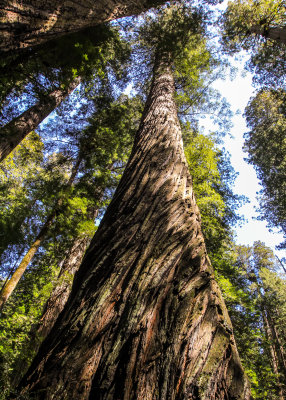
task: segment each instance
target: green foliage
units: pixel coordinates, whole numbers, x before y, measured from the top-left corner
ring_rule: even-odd
[[[250,129],[245,135],[245,149],[248,153],[248,160],[255,168],[263,187],[259,195],[261,217],[267,220],[271,227],[280,227],[286,236],[286,201],[285,197],[286,187],[285,177],[286,165],[286,94],[284,90],[269,90],[265,89],[259,91],[257,95],[253,98],[246,109],[245,113],[247,124]]]
[[[222,30],[222,40],[224,48],[227,52],[233,53],[244,49],[250,52],[251,59],[249,67],[255,74],[254,81],[260,84],[274,86],[278,85],[285,86],[286,35],[285,26],[286,7],[284,0],[240,0],[227,3],[229,4],[221,20]],[[279,39],[279,35],[284,36],[284,43]]]
[[[92,92],[95,86],[110,85],[110,81],[122,83],[126,77],[126,63],[130,55],[130,47],[128,43],[122,40],[116,28],[105,24],[67,35],[47,43],[32,50],[23,51],[21,55],[12,55],[3,59],[0,65],[0,102],[3,107],[3,114],[1,124],[7,123],[13,118],[38,101],[42,100],[46,94],[57,88],[66,88],[75,78],[80,76],[85,88],[85,92]],[[22,100],[18,105],[18,98]]]
[[[211,88],[211,84],[214,80],[224,76],[227,64],[222,57],[217,57],[214,46],[209,46],[208,41],[207,25],[212,20],[212,14],[210,10],[205,11],[203,7],[194,7],[184,3],[175,5],[171,3],[163,7],[155,14],[146,15],[143,24],[141,20],[129,32],[130,39],[133,43],[133,55],[135,70],[132,75],[134,85],[144,94],[148,93],[148,88],[152,74],[153,67],[156,63],[156,59],[162,58],[167,60],[171,64],[174,76],[176,93],[175,97],[179,116],[184,122],[190,121],[194,130],[197,126],[199,117],[208,115],[213,119],[222,135],[229,131],[232,113],[227,103],[215,89]],[[144,79],[142,84],[142,76]]]
[[[2,315],[0,321],[0,367],[1,371],[0,378],[0,386],[3,390],[1,400],[6,399],[5,392],[9,391],[11,383],[16,383],[26,366],[30,362],[34,356],[30,349],[22,346],[31,339],[31,327],[36,324],[41,316],[43,308],[50,294],[58,272],[58,267],[51,264],[51,254],[47,254],[36,267],[29,270],[22,281],[20,282],[12,302],[9,302]],[[48,260],[49,264],[45,264]]]
[[[270,28],[279,28],[284,26],[285,22],[285,2],[282,0],[236,0],[228,3],[228,6],[223,16],[223,23],[224,30],[223,35],[224,43],[231,51],[237,51],[242,48],[247,49],[252,49],[262,41],[263,41],[263,36],[267,37],[267,33]]]
[[[220,235],[224,229],[222,222],[226,206],[221,195],[217,190],[217,187],[221,184],[218,166],[219,160],[219,151],[216,147],[213,136],[208,137],[201,134],[192,134],[188,144],[185,148],[185,152],[190,172],[193,178],[193,186],[199,208],[202,215],[202,227],[208,243],[209,237],[212,244],[215,235],[220,236]]]
[[[223,247],[228,245],[231,239],[231,225],[234,225],[240,221],[240,217],[237,215],[236,210],[246,199],[242,196],[233,195],[232,186],[236,176],[230,163],[227,153],[219,149],[217,136],[213,134],[207,136],[196,132],[191,129],[189,123],[182,125],[185,145],[185,152],[190,172],[193,178],[193,185],[196,198],[202,217],[202,226],[208,250],[211,256],[223,259],[223,250],[218,257],[219,251]]]
[[[253,399],[265,400],[264,399],[278,400],[279,380],[279,375],[274,373],[270,349],[270,345],[273,345],[273,339],[268,337],[265,324],[265,312],[270,319],[269,309],[272,312],[271,318],[282,338],[285,338],[285,314],[279,313],[280,317],[275,311],[275,301],[285,305],[286,300],[285,293],[286,284],[276,271],[277,265],[273,252],[261,242],[255,242],[253,246],[236,246],[232,248],[233,266],[232,270],[222,271],[218,274],[218,280],[223,292],[234,328],[235,337],[242,362],[250,380]]]
[[[20,243],[27,228],[26,220],[32,224],[31,219],[33,215],[33,207],[38,186],[36,182],[43,172],[42,162],[43,160],[43,143],[37,134],[32,132],[14,152],[10,154],[8,158],[0,166],[0,201],[1,205],[0,214],[0,222],[1,238],[0,255],[10,245]]]

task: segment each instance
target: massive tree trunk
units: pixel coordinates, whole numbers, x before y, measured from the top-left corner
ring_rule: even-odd
[[[63,101],[65,97],[71,93],[80,83],[80,78],[75,79],[77,80],[72,81],[66,89],[56,89],[41,99],[41,101],[24,112],[6,125],[0,128],[0,162],[4,160],[16,146],[20,144],[23,139],[32,131],[35,130],[42,121]]]
[[[3,0],[0,7],[0,51],[13,51],[43,43],[50,39],[59,37],[71,32],[79,31],[80,29],[118,18],[140,13],[153,6],[164,3],[164,0],[77,0],[73,1],[65,0],[53,0],[49,1],[43,0]]]
[[[36,238],[23,258],[19,265],[14,272],[10,278],[5,284],[2,288],[0,294],[0,314],[2,311],[4,306],[16,287],[39,248],[46,237],[55,218],[62,204],[62,199],[58,199],[56,203],[41,229]],[[67,183],[67,188],[71,186],[73,182],[78,171],[79,166],[81,162],[81,158],[79,157],[72,170],[71,175]]]
[[[173,97],[174,91],[174,82],[169,62],[157,59],[151,89],[129,161],[114,197],[86,254],[78,272],[67,304],[41,348],[21,384],[21,393],[37,399],[114,400],[149,400],[194,399],[198,400],[249,399],[248,384],[242,369],[233,336],[231,323],[208,258],[200,226],[200,215],[193,195],[191,179],[184,154],[180,127]]]

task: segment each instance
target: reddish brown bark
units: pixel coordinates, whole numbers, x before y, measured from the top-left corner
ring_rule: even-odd
[[[72,1],[66,0],[3,0],[0,7],[0,51],[13,51],[43,43],[48,40],[62,36],[68,33],[121,17],[137,14],[159,4],[164,3],[164,0],[84,0],[76,0]]]
[[[0,162],[4,160],[16,146],[20,144],[23,139],[32,131],[35,130],[42,121],[63,101],[65,97],[69,95],[80,83],[80,79],[78,78],[69,84],[69,86],[65,89],[56,89],[50,93],[39,102],[24,112],[19,116],[15,118],[8,124],[0,128]]]
[[[22,383],[22,394],[33,395],[35,399],[166,400],[192,399],[201,400],[249,399],[249,388],[239,360],[228,314],[209,261],[200,227],[200,215],[193,195],[191,179],[183,151],[181,131],[173,98],[174,88],[173,78],[169,64],[160,60],[154,70],[154,78],[130,159],[118,188],[77,274],[67,305],[40,350]]]

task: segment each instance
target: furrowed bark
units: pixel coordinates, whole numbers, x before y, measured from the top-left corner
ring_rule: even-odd
[[[80,83],[80,78],[79,78],[70,83],[67,89],[57,89],[50,93],[38,103],[27,110],[6,125],[0,128],[0,162],[4,160],[11,152],[15,147],[19,145],[24,138],[32,131],[36,129],[41,122],[68,96]]]
[[[18,50],[40,44],[63,35],[118,18],[140,13],[150,8],[159,4],[163,4],[165,0],[76,0],[72,1],[66,0],[53,0],[49,1],[43,0],[3,0],[0,7],[0,51],[4,52]]]
[[[158,58],[155,65],[153,81],[131,156],[117,190],[76,276],[68,302],[49,335],[41,347],[33,363],[21,384],[21,394],[31,396],[36,399],[162,400],[185,399],[202,400],[249,399],[250,395],[247,381],[242,369],[233,336],[231,323],[208,258],[200,226],[200,216],[194,197],[191,180],[184,154],[180,127],[173,97],[174,83],[169,61]]]
[[[56,203],[53,209],[47,218],[45,222],[35,240],[32,244],[28,251],[23,258],[21,262],[5,285],[2,289],[0,295],[0,314],[8,299],[11,295],[22,277],[37,251],[48,233],[50,228],[59,209],[62,203],[62,199],[59,199]],[[82,159],[78,159],[73,168],[71,175],[67,184],[67,188],[71,186],[78,170],[81,160]]]

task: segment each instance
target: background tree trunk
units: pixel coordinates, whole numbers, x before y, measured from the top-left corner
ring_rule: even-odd
[[[29,353],[36,353],[39,349],[41,343],[49,333],[60,313],[63,309],[70,293],[74,275],[80,265],[84,254],[91,240],[87,235],[76,239],[67,257],[63,260],[60,272],[55,286],[45,306],[40,322],[34,327],[32,327],[30,334],[31,339],[28,344]],[[26,358],[17,363],[13,375],[13,386],[17,386],[21,378],[29,365]]]
[[[280,400],[284,400],[283,387],[280,381],[279,370],[279,363],[278,361],[273,338],[272,333],[272,329],[271,329],[266,310],[263,307],[262,313],[264,325],[264,328],[266,333],[266,337],[269,344],[269,350],[273,371],[277,378],[278,394]]]
[[[70,83],[66,89],[56,89],[41,99],[41,101],[24,112],[6,125],[0,128],[0,162],[4,160],[16,146],[20,144],[23,139],[32,131],[35,130],[42,121],[63,101],[65,97],[69,95],[80,83],[80,77]]]
[[[2,311],[4,306],[16,287],[34,256],[39,248],[42,242],[46,236],[52,223],[55,216],[55,211],[54,209],[48,217],[45,223],[42,227],[34,242],[32,244],[20,263],[10,278],[5,284],[1,291],[0,296],[0,314]]]
[[[68,255],[63,262],[58,278],[58,282],[53,290],[44,310],[40,323],[36,332],[36,337],[40,338],[41,341],[48,335],[59,315],[66,303],[70,293],[74,276],[80,265],[85,252],[91,240],[89,236],[84,236],[76,239]],[[99,210],[95,210],[93,214],[95,219]],[[37,351],[39,346],[36,345]]]
[[[62,197],[56,201],[56,203],[51,212],[48,216],[44,224],[40,230],[36,238],[23,258],[19,265],[14,272],[11,277],[5,284],[2,288],[0,294],[0,312],[2,312],[4,306],[16,287],[26,270],[31,261],[39,248],[43,241],[45,239],[62,203]],[[74,165],[72,170],[71,175],[67,183],[67,188],[71,187],[72,184],[78,171],[79,166],[82,160],[80,156]]]
[[[250,28],[250,31],[266,38],[267,39],[271,39],[277,41],[277,42],[282,44],[286,44],[286,28],[284,27],[270,27],[264,28],[259,25],[257,25]]]
[[[159,4],[164,3],[164,0],[79,0],[72,1],[64,0],[14,0],[13,2],[9,0],[2,0],[0,8],[0,51],[13,51],[43,43],[47,41],[64,35],[68,33],[78,31],[83,28],[92,26],[121,17],[137,14]]]
[[[200,226],[200,218],[193,194],[191,180],[184,154],[180,127],[173,97],[174,83],[170,67],[161,60],[155,67],[153,81],[131,156],[115,195],[87,252],[75,279],[67,305],[47,338],[22,382],[22,394],[33,395],[37,399],[51,399],[150,400],[193,399],[201,400],[248,399],[250,395],[247,381],[242,369],[233,336],[231,323],[208,258]]]

